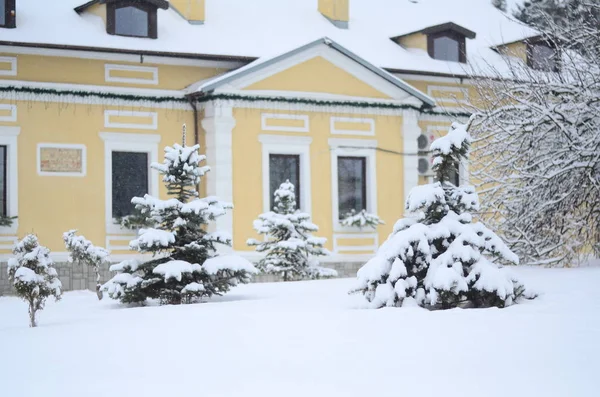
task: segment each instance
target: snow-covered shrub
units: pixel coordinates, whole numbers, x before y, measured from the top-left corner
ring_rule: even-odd
[[[225,293],[232,287],[249,281],[252,274],[257,272],[254,266],[243,258],[233,255],[219,256],[216,252],[216,244],[231,245],[231,237],[222,231],[206,232],[206,225],[233,208],[232,204],[220,201],[215,197],[198,198],[196,187],[210,167],[199,165],[206,157],[198,153],[199,145],[189,147],[176,144],[165,148],[165,158],[162,164],[155,163],[151,166],[162,174],[170,199],[163,200],[147,195],[133,198],[131,202],[157,226],[153,228],[140,229],[138,238],[130,242],[130,247],[141,253],[153,253],[153,259],[143,263],[130,260],[111,266],[110,270],[118,273],[102,287],[111,297],[126,303],[142,303],[148,298],[160,299],[161,303],[171,304],[188,303],[206,296]]]
[[[281,275],[284,281],[296,280],[306,278],[318,279],[337,276],[337,272],[332,269],[321,267],[316,257],[330,254],[324,247],[326,238],[312,237],[311,233],[318,231],[318,227],[310,221],[310,216],[296,209],[295,192],[293,184],[286,180],[274,193],[275,207],[273,211],[261,214],[258,219],[254,221],[254,228],[259,234],[267,236],[264,241],[249,239],[246,244],[256,247],[257,252],[265,253],[265,257],[258,263],[259,268],[266,273],[272,273]]]
[[[343,215],[343,219],[339,222],[343,226],[349,227],[370,228],[374,229],[378,226],[385,223],[376,215],[369,213],[364,209],[357,213],[353,208],[351,211]]]
[[[84,236],[78,236],[75,234],[78,230],[71,230],[62,234],[66,249],[69,253],[69,262],[76,263],[80,265],[85,265],[91,267],[94,271],[96,275],[96,290],[99,301],[103,296],[101,289],[100,276],[100,269],[102,265],[109,262],[109,252],[104,248],[94,246],[91,241],[87,240]]]
[[[27,235],[19,242],[15,246],[13,250],[14,258],[9,259],[8,264],[8,274],[10,282],[13,284],[18,296],[28,303],[29,309],[30,327],[37,327],[36,313],[44,308],[45,301],[49,296],[53,296],[57,300],[61,299],[62,290],[61,292],[62,285],[58,277],[57,273],[49,256],[50,251],[45,247],[39,245],[36,235]]]
[[[473,222],[470,212],[479,208],[478,198],[473,187],[457,187],[450,183],[453,171],[462,159],[467,157],[471,139],[465,125],[454,123],[446,136],[438,139],[430,146],[433,152],[433,170],[438,182],[413,188],[407,197],[406,209],[415,216],[399,220],[395,225],[392,233],[379,249],[376,255],[358,271],[358,285],[352,292],[361,292],[372,307],[401,306],[405,300],[410,299],[425,307],[434,308],[448,308],[470,304],[476,307],[498,306],[503,307],[513,304],[526,290],[509,269],[491,261],[490,257],[500,262],[518,264],[518,257],[508,249],[502,240],[480,222]]]

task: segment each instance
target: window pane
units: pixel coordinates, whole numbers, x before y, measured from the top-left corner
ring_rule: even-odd
[[[0,0],[0,26],[5,25],[6,21],[5,22],[6,4],[6,0]]]
[[[7,215],[7,146],[0,146],[0,215],[5,216]]]
[[[366,159],[359,157],[338,157],[338,178],[339,216],[342,220],[346,214],[352,210],[359,212],[364,209],[367,210],[366,193]]]
[[[115,33],[119,35],[137,36],[144,37],[148,37],[148,13],[145,11],[132,6],[117,8],[115,11]]]
[[[445,36],[434,38],[433,42],[434,46],[434,58],[436,59],[450,61],[455,62],[459,62],[459,42],[456,40]]]
[[[531,50],[532,56],[531,63],[533,68],[537,70],[547,71],[551,71],[555,69],[556,63],[556,52],[553,48],[543,45],[534,45]]]
[[[127,152],[112,152],[112,214],[113,218],[117,218],[133,214],[134,206],[131,202],[132,197],[142,197],[149,192],[148,179],[149,166],[147,153]]]
[[[270,179],[270,195],[271,199],[270,206],[271,210],[274,206],[274,194],[281,184],[288,180],[295,186],[295,191],[297,208],[301,208],[300,195],[300,174],[299,176],[300,159],[300,155],[283,155],[271,154],[270,157],[269,167]]]

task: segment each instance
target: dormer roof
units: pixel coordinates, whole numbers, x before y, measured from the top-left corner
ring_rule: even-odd
[[[75,8],[74,9],[78,14],[83,12],[90,7],[97,4],[106,4],[118,2],[123,0],[92,0]],[[142,3],[149,4],[165,10],[169,8],[169,2],[165,0],[136,0],[137,2]]]
[[[468,29],[453,22],[447,22],[445,23],[437,24],[432,26],[426,27],[422,29],[414,31],[393,37],[393,39],[399,38],[413,34],[419,33],[426,34],[433,34],[442,32],[451,31],[458,33],[464,36],[469,39],[476,39],[476,32]]]

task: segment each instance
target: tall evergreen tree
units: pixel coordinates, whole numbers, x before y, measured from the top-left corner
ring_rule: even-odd
[[[379,249],[376,255],[357,272],[358,284],[353,292],[361,292],[372,307],[400,306],[409,298],[423,306],[433,308],[449,308],[464,304],[479,307],[497,306],[503,307],[511,304],[524,293],[524,287],[507,267],[502,267],[499,262],[518,264],[518,257],[508,249],[501,239],[479,222],[474,222],[469,211],[478,209],[478,198],[473,187],[458,187],[453,185],[451,177],[458,164],[467,156],[471,141],[465,125],[454,123],[447,135],[434,141],[431,146],[433,153],[433,169],[437,182],[411,189],[405,208],[414,216],[399,220],[388,239]]]
[[[120,300],[125,303],[133,302],[140,303],[149,298],[158,298],[162,303],[171,304],[188,303],[205,296],[220,295],[239,283],[247,283],[256,269],[246,260],[236,255],[216,255],[216,244],[231,245],[231,236],[221,231],[207,232],[207,226],[232,208],[232,204],[220,201],[215,197],[198,198],[197,186],[201,178],[211,168],[199,165],[206,157],[198,154],[199,144],[191,147],[176,144],[165,148],[165,158],[162,164],[153,163],[152,167],[161,173],[171,199],[163,200],[148,195],[131,199],[137,209],[151,220],[155,227],[140,230],[138,238],[130,242],[130,247],[142,253],[151,253],[155,258],[143,263],[130,260],[111,266],[111,270],[119,272],[104,287],[112,298]]]
[[[60,300],[62,293],[62,286],[57,273],[49,256],[50,251],[46,247],[40,246],[37,237],[33,235],[27,235],[21,241],[17,243],[13,250],[15,257],[8,260],[8,271],[9,279],[13,284],[17,294],[21,298],[28,304],[29,309],[30,327],[37,327],[36,315],[38,311],[43,309],[47,298],[53,296],[56,300]]]
[[[247,243],[251,246],[255,246],[257,252],[265,253],[265,257],[257,264],[264,272],[278,274],[286,281],[308,278],[318,278],[335,277],[338,273],[332,269],[321,267],[316,257],[330,254],[324,247],[326,238],[313,237],[311,233],[318,231],[318,227],[310,221],[310,216],[297,210],[296,206],[294,185],[287,180],[274,192],[274,202],[275,206],[272,211],[260,215],[254,223],[254,228],[258,233],[266,236],[264,241],[249,239]]]

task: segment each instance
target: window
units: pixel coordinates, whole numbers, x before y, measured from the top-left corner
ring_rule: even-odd
[[[466,63],[466,43],[465,36],[453,31],[446,31],[428,35],[428,51],[430,56],[435,59],[452,62],[457,62]]]
[[[366,181],[366,158],[362,157],[338,157],[338,208],[339,219],[343,219],[346,214],[353,210],[357,213],[367,208]]]
[[[124,0],[120,2],[107,4],[107,31],[109,34],[134,37],[138,37],[157,38],[157,7],[149,4],[133,0]]]
[[[559,66],[557,53],[556,49],[546,44],[533,44],[529,46],[528,56],[528,60],[529,66],[536,70],[545,71],[557,71]]]
[[[134,206],[131,202],[132,197],[142,197],[149,192],[149,180],[148,176],[149,170],[149,164],[148,153],[138,152],[126,152],[112,151],[112,218],[118,218],[133,214]]]
[[[0,27],[9,28],[14,28],[16,25],[15,0],[0,0]]]
[[[270,192],[270,208],[274,209],[274,194],[281,184],[288,180],[295,186],[296,208],[301,208],[301,198],[300,191],[301,187],[300,182],[300,155],[269,154],[269,170]]]
[[[8,149],[6,145],[2,145],[0,148],[0,216],[7,216],[7,173],[8,169],[7,154],[7,149]]]

